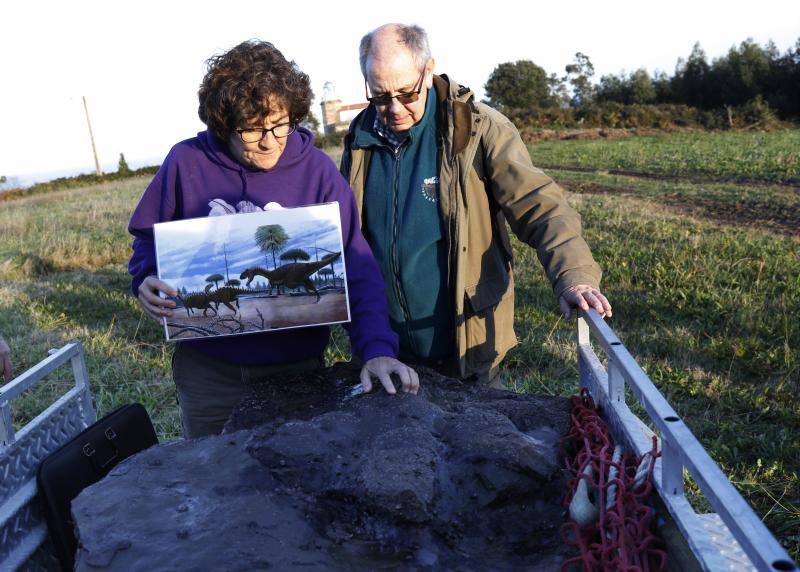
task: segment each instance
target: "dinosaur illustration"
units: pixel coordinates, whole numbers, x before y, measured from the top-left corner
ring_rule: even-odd
[[[230,286],[225,286],[212,291],[207,294],[209,302],[214,304],[218,313],[221,303],[232,310],[235,314],[239,308],[238,297],[243,294],[261,293],[269,291],[269,289],[246,289]],[[236,307],[234,309],[233,303]]]
[[[257,275],[265,277],[269,280],[271,286],[278,286],[283,285],[289,288],[304,287],[307,293],[313,292],[317,297],[315,303],[319,302],[321,297],[310,278],[313,273],[330,264],[340,256],[341,252],[335,252],[327,255],[316,262],[292,263],[271,270],[258,266],[250,267],[241,273],[240,279],[247,279],[248,286]]]
[[[213,310],[216,316],[218,313],[216,309],[212,307],[208,295],[209,291],[213,286],[212,284],[206,285],[205,292],[191,292],[183,296],[179,295],[176,297],[180,300],[187,312],[187,316],[189,318],[194,308],[203,310],[203,316],[207,318],[207,310]]]

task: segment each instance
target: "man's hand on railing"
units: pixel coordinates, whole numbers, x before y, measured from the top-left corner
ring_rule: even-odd
[[[560,309],[566,319],[571,317],[573,308],[579,308],[587,312],[590,307],[595,309],[600,315],[607,318],[612,316],[612,308],[608,300],[597,288],[587,285],[579,284],[567,288],[561,295],[558,300]]]

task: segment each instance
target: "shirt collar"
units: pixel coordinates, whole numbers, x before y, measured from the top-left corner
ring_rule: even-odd
[[[402,146],[408,138],[408,131],[398,134],[384,124],[379,115],[376,113],[373,123],[373,127],[378,136],[380,137],[390,144],[395,150]]]

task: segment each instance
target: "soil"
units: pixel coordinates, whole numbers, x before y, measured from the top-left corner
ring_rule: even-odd
[[[521,129],[521,138],[526,142],[561,140],[587,140],[610,139],[654,135],[668,133],[703,131],[695,128],[673,127],[671,128],[597,128],[556,130],[548,129],[525,128]]]
[[[663,201],[666,206],[681,213],[730,225],[756,227],[762,229],[767,228],[776,232],[792,236],[800,236],[800,204],[776,204],[770,201],[754,199],[731,202],[723,202],[701,197],[690,197],[675,193],[662,195]],[[593,183],[564,182],[560,185],[571,192],[582,194],[606,194],[636,196],[636,190],[623,187],[615,187]]]
[[[763,185],[782,188],[791,191],[800,192],[800,179],[793,178],[782,181],[777,181],[765,178],[751,177],[740,175],[719,176],[696,174],[681,174],[677,175],[662,173],[653,173],[633,170],[619,169],[603,169],[570,165],[542,163],[537,162],[536,166],[543,169],[547,169],[588,173],[600,173],[663,181],[670,181],[700,183],[725,183],[741,185]]]
[[[360,393],[358,370],[342,365],[309,375],[290,377],[256,386],[231,417],[222,436],[158,445],[122,463],[104,480],[83,492],[72,505],[80,541],[76,569],[170,570],[175,569],[254,570],[557,570],[567,554],[559,539],[559,528],[566,517],[561,503],[567,479],[559,461],[559,442],[568,425],[568,400],[557,397],[540,397],[472,386],[420,368],[422,387],[419,394]]]

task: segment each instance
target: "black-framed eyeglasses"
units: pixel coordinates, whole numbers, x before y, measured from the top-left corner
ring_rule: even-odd
[[[234,130],[239,134],[241,140],[245,143],[254,143],[262,141],[267,135],[267,133],[272,133],[276,139],[281,139],[286,137],[296,130],[296,126],[291,123],[285,123],[283,124],[276,125],[271,128],[242,128]]]
[[[386,106],[391,105],[393,99],[397,99],[403,105],[409,104],[417,101],[422,90],[423,86],[423,81],[425,74],[425,70],[423,70],[418,80],[415,90],[410,92],[402,92],[395,95],[383,94],[374,96],[370,96],[367,83],[365,78],[365,85],[366,99],[372,104],[378,106]]]

